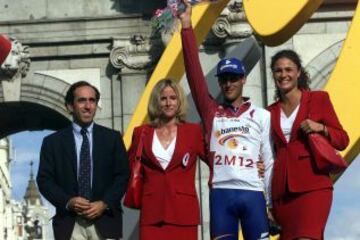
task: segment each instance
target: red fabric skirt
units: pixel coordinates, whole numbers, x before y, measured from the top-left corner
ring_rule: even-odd
[[[198,236],[198,226],[196,225],[185,226],[181,225],[175,225],[163,223],[162,224],[150,225],[141,225],[140,228],[140,240],[155,240],[153,239],[160,240],[197,240]]]
[[[281,199],[273,202],[274,212],[274,217],[282,229],[281,240],[291,240],[302,237],[320,240],[324,239],[324,233],[325,227],[329,214],[332,202],[332,189],[323,189],[314,191],[302,193],[289,193]]]

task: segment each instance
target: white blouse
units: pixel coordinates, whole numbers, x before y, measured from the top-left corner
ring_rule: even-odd
[[[166,169],[173,155],[175,149],[176,137],[176,135],[173,139],[167,148],[167,149],[164,148],[160,142],[160,141],[156,133],[156,131],[154,131],[154,134],[152,144],[152,150],[154,155],[164,170]]]
[[[299,108],[300,104],[299,104],[290,115],[289,117],[286,116],[282,109],[281,108],[280,124],[281,128],[287,142],[291,141],[290,140],[292,127],[294,123],[296,117],[299,110]]]

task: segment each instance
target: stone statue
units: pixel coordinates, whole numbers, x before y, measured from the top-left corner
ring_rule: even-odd
[[[0,38],[0,65],[1,63],[0,72],[0,81],[5,78],[1,76],[6,76],[7,79],[10,80],[18,75],[21,77],[25,77],[29,69],[30,65],[29,51],[28,46],[23,46],[19,41],[14,38],[9,38],[1,33]]]

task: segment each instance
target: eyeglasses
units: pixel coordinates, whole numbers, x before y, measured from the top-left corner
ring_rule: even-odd
[[[238,81],[244,78],[244,75],[232,74],[223,74],[218,77],[219,84],[225,84],[227,82],[233,83]]]

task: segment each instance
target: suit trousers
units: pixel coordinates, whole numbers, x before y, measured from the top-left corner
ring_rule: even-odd
[[[74,227],[70,240],[89,240],[87,239],[96,240],[106,240],[106,239],[102,237],[98,231],[97,231],[93,222],[77,216]]]

